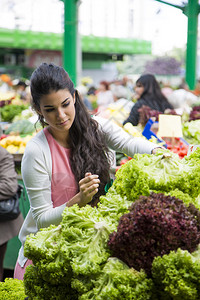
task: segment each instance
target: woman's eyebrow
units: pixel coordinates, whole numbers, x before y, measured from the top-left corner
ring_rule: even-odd
[[[64,104],[69,98],[68,96],[61,104]],[[53,107],[53,105],[44,105],[44,107]]]

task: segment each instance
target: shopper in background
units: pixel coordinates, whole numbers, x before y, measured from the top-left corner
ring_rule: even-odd
[[[93,108],[91,103],[87,96],[87,88],[85,86],[81,85],[77,86],[76,88],[79,93],[79,95],[87,109],[91,112],[92,112]]]
[[[160,85],[153,74],[143,74],[136,82],[135,93],[135,97],[137,101],[132,108],[129,117],[124,121],[123,125],[124,125],[129,122],[134,126],[138,125],[139,121],[139,117],[140,117],[138,109],[142,107],[143,105],[146,106],[150,107],[152,110],[156,110],[161,112],[164,113],[166,109],[173,109],[173,107],[168,101],[161,91]]]
[[[7,150],[0,146],[0,201],[8,199],[12,197],[16,192],[18,187],[17,176],[14,165],[13,157]],[[11,221],[1,221],[0,219],[0,281],[4,280],[3,279],[3,264],[7,246],[7,242],[14,237],[18,235],[20,229],[23,222],[23,218],[21,214],[17,217],[17,218]]]
[[[18,261],[16,265],[14,277],[22,280],[26,266],[31,263],[24,255],[23,248],[27,236],[31,233],[36,233],[40,228],[49,226],[52,224],[58,225],[62,219],[62,213],[65,207],[77,204],[81,207],[87,204],[96,205],[100,195],[105,194],[105,186],[110,180],[109,172],[112,158],[110,157],[109,148],[124,153],[129,156],[133,156],[136,153],[154,153],[159,146],[139,138],[132,137],[121,128],[111,121],[95,116],[91,117],[84,105],[67,72],[62,68],[53,64],[49,64],[43,63],[34,71],[31,77],[32,108],[37,112],[39,120],[44,128],[34,137],[30,141],[27,145],[22,160],[22,176],[28,195],[30,202],[30,209],[27,215],[19,235],[22,246],[19,253]]]
[[[189,114],[192,109],[192,105],[193,105],[198,102],[198,100],[199,98],[190,91],[188,85],[183,81],[178,87],[178,88],[171,93],[168,97],[168,99],[169,103],[173,106],[176,112],[181,115],[185,112]]]
[[[105,81],[101,81],[99,86],[97,94],[97,98],[98,112],[100,112],[104,110],[108,107],[108,105],[114,102],[114,98],[111,89],[110,91],[109,83]]]

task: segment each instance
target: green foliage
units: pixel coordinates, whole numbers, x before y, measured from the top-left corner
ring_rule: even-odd
[[[19,120],[15,122],[14,122],[5,130],[5,134],[11,134],[9,133],[14,132],[20,134],[30,134],[34,132],[35,130],[35,128],[33,124],[28,120]]]
[[[199,132],[200,124],[200,120],[198,119],[189,122],[189,121],[184,123],[182,127],[183,133],[184,138],[188,141],[187,142],[191,144],[198,145],[200,144],[200,130]]]
[[[32,260],[36,271],[38,280],[44,281],[49,286],[64,285],[71,282],[71,278],[79,280],[81,285],[80,277],[83,275],[87,277],[88,276],[95,275],[101,271],[101,265],[105,263],[110,255],[110,251],[107,247],[107,242],[110,234],[113,230],[113,225],[106,222],[106,220],[101,215],[98,210],[88,205],[81,209],[76,205],[65,209],[63,213],[63,220],[59,226],[51,225],[50,227],[39,230],[36,235],[31,234],[26,240],[24,250],[25,256]],[[24,280],[28,295],[32,293],[29,289],[33,286],[29,282],[30,276],[25,276]],[[37,290],[33,292],[39,296],[41,291]]]
[[[26,269],[26,271],[24,277],[24,283],[26,295],[27,295],[29,300],[76,300],[78,299],[77,292],[71,288],[70,281],[69,279],[66,283],[51,284],[47,281],[41,278],[37,267],[33,265],[29,265]],[[46,276],[48,276],[48,273],[46,273]]]
[[[0,108],[1,120],[5,122],[12,122],[12,120],[13,120],[15,116],[19,115],[22,111],[28,108],[28,105],[22,104],[23,105],[10,104],[9,105],[5,105],[5,106]]]
[[[195,288],[199,292],[196,286],[197,282],[198,267],[196,262],[200,255],[199,247],[192,257],[189,274],[190,279],[186,282],[186,276],[183,281],[181,276],[186,271],[182,271],[181,264],[176,265],[172,273],[177,267],[177,279],[175,285],[171,284],[173,278],[162,279],[163,274],[156,276],[155,270],[152,278],[145,270],[131,268],[118,259],[113,257],[108,245],[109,235],[116,231],[120,219],[127,215],[132,204],[136,204],[136,200],[142,195],[148,198],[151,192],[164,194],[169,199],[175,197],[182,199],[177,201],[182,203],[181,210],[178,209],[172,199],[168,210],[164,211],[163,207],[152,203],[154,208],[151,212],[140,207],[141,215],[146,216],[146,220],[156,214],[154,225],[149,227],[149,239],[145,235],[145,225],[142,229],[138,223],[138,239],[133,239],[132,244],[137,248],[141,239],[141,229],[144,234],[142,240],[144,245],[146,241],[146,251],[138,250],[139,260],[145,260],[145,252],[147,257],[152,233],[162,231],[164,236],[165,229],[170,224],[168,231],[172,233],[171,237],[175,245],[181,235],[187,240],[191,239],[191,245],[198,237],[193,235],[193,228],[199,221],[200,197],[200,182],[199,178],[200,170],[200,148],[189,156],[179,160],[178,155],[168,151],[159,150],[156,155],[136,154],[134,158],[121,167],[116,175],[116,179],[106,195],[100,197],[100,201],[96,207],[87,206],[80,208],[76,205],[64,208],[62,221],[59,226],[51,225],[50,227],[39,230],[36,235],[30,234],[25,243],[24,253],[28,258],[33,260],[34,265],[28,266],[25,273],[24,282],[25,290],[30,300],[46,299],[69,300],[116,300],[120,299],[159,300],[179,300],[179,290],[187,292],[184,299],[196,299]],[[184,222],[183,217],[186,210],[188,219]],[[161,252],[152,257],[158,257],[165,252]],[[189,213],[194,216],[196,220],[190,219]],[[186,283],[186,288],[181,290],[182,285]],[[189,281],[194,278],[193,286]],[[127,231],[127,236],[131,230],[131,226]],[[169,236],[165,244],[171,240]],[[158,282],[159,276],[162,283]],[[173,236],[173,232],[178,234]],[[187,223],[188,227],[183,226]],[[171,255],[169,246],[168,251]],[[132,213],[136,207],[134,206]]]
[[[180,300],[198,300],[200,293],[200,264],[199,259],[195,259],[195,257],[187,251],[179,249],[176,251],[171,251],[169,255],[165,255],[162,257],[159,256],[155,258],[152,265],[152,269],[153,279],[156,286],[157,293],[160,299],[171,300],[171,299]]]
[[[24,300],[26,296],[25,292],[24,285],[23,281],[17,279],[7,278],[6,278],[4,282],[0,282],[0,300]]]
[[[128,299],[137,300],[145,300],[150,299],[152,292],[153,283],[151,279],[148,279],[146,275],[143,271],[139,272],[133,269],[127,268],[129,267],[116,258],[110,258],[104,266],[98,278],[93,282],[95,287],[88,292],[79,297],[79,300],[108,300]]]
[[[179,190],[181,198],[184,202],[185,196],[187,201],[191,198],[194,204],[199,205],[196,199],[200,193],[200,183],[199,179],[200,169],[200,149],[198,149],[188,157],[186,156],[181,160],[178,155],[166,150],[164,156],[162,150],[158,151],[155,155],[141,154],[136,154],[133,159],[129,161],[120,168],[116,174],[116,179],[113,184],[112,189],[123,197],[127,197],[128,200],[133,202],[141,195],[149,195],[151,191],[157,193],[161,192],[167,194],[174,193],[175,190]]]

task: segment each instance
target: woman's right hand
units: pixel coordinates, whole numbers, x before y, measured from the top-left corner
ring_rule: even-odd
[[[80,196],[80,200],[79,205],[80,207],[84,206],[91,201],[93,197],[98,191],[99,183],[100,183],[99,176],[95,174],[89,172],[87,173],[86,173],[84,178],[79,181]]]

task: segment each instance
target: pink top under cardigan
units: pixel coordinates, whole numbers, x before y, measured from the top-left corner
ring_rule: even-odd
[[[78,193],[78,187],[73,173],[71,169],[69,159],[70,153],[70,149],[65,148],[57,143],[57,142],[45,127],[44,132],[48,142],[50,149],[52,161],[52,171],[51,190],[51,194],[53,205],[53,207],[57,207],[67,202]]]

